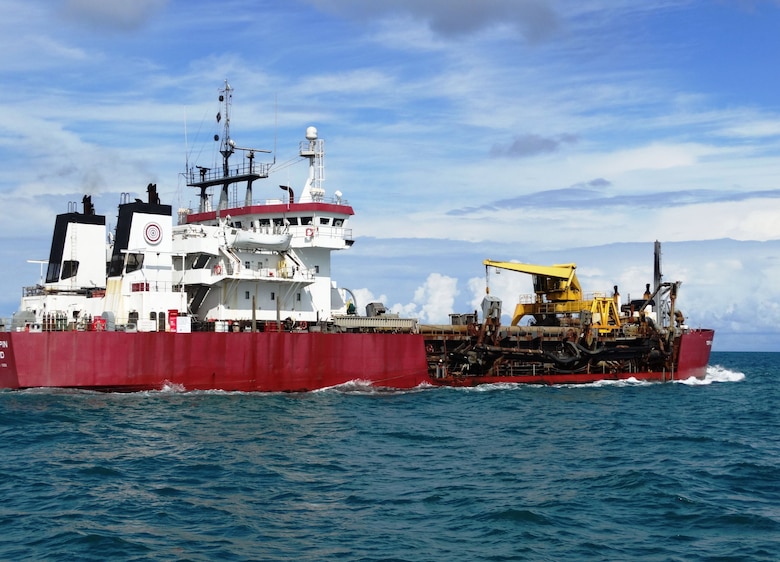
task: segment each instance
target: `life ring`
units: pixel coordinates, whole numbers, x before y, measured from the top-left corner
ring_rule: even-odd
[[[307,330],[308,326],[307,322],[303,320],[298,322],[298,328],[302,330]]]
[[[215,265],[213,271],[215,275],[221,275],[222,273],[222,266],[220,265]]]
[[[312,237],[314,234],[314,229],[312,228],[307,228],[305,232],[307,238],[308,237]]]
[[[429,353],[433,353],[434,350],[432,345],[427,345],[426,348],[426,352]]]

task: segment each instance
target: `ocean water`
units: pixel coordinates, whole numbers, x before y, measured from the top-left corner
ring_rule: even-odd
[[[379,391],[357,385],[305,394],[256,394],[170,391],[122,394],[43,390],[0,393],[0,560],[353,560],[357,561],[480,560],[618,560],[739,561],[780,559],[780,391],[780,353],[714,353],[705,382],[652,384],[632,382],[560,387],[491,386],[475,389],[422,388],[406,392]]]

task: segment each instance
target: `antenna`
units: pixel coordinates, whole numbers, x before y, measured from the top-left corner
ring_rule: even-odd
[[[187,123],[187,117],[186,104],[184,107],[184,131],[185,153],[185,176],[189,169],[189,151],[188,146]]]
[[[275,127],[274,136],[274,142],[273,155],[274,153],[273,164],[277,163],[276,162],[277,147],[278,125],[278,94],[275,94],[275,120],[274,129]]]

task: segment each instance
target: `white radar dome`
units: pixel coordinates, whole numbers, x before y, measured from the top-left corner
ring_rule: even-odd
[[[309,126],[306,130],[306,139],[309,140],[316,140],[317,138],[317,131],[316,127],[312,126]]]

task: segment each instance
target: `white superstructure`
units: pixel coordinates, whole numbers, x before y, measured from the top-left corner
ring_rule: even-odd
[[[324,143],[313,126],[308,128],[299,155],[309,161],[309,175],[296,201],[294,188],[280,185],[284,197],[255,201],[252,194],[254,181],[268,177],[271,164],[255,163],[255,153],[267,151],[237,147],[229,135],[229,117],[232,88],[226,83],[220,94],[221,109],[216,118],[224,121],[224,136],[219,140],[222,166],[194,166],[185,173],[188,185],[200,189],[198,210],[178,209],[178,224],[174,226],[171,206],[160,204],[155,184],[147,186],[147,201],[122,196],[115,231],[107,236],[105,216],[95,215],[90,198],[85,196],[83,213],[73,209],[57,218],[45,283],[25,289],[20,312],[15,317],[14,327],[32,329],[117,329],[146,331],[181,330],[183,325],[199,329],[213,329],[213,322],[231,329],[255,329],[258,322],[284,322],[287,327],[330,322],[334,316],[353,312],[344,290],[336,287],[331,277],[330,252],[350,247],[353,241],[348,222],[354,212],[338,190],[328,199],[324,189]],[[237,151],[244,153],[244,161],[236,166],[228,161]],[[243,184],[247,193],[239,205],[236,193]],[[213,190],[219,190],[218,204],[212,204]]]

